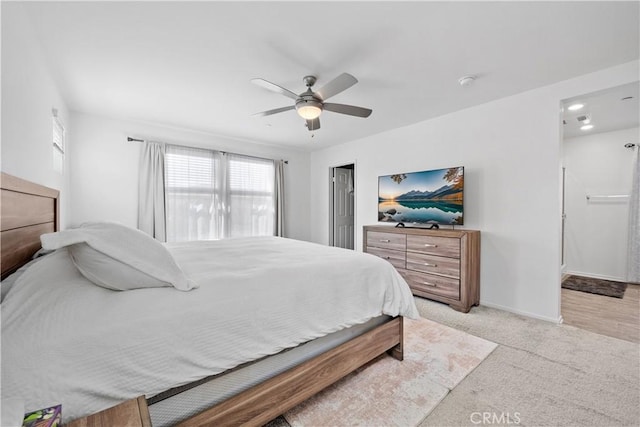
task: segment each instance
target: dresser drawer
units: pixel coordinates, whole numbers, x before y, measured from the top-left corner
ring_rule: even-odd
[[[409,270],[414,270],[422,272],[437,274],[456,278],[460,278],[460,259],[443,257],[411,252],[407,252],[406,259],[406,268]]]
[[[404,251],[406,250],[406,235],[402,234],[368,231],[367,236],[366,243],[367,247],[372,247],[395,250]]]
[[[406,270],[401,272],[411,289],[441,296],[449,298],[458,299],[460,298],[460,282],[458,279],[414,272],[412,271]]]
[[[404,269],[406,267],[405,256],[405,251],[400,251],[370,247],[366,248],[368,253],[375,255],[388,261],[396,268]]]
[[[460,258],[460,239],[456,238],[431,236],[411,235],[407,235],[407,250],[410,251],[434,255],[456,258]]]

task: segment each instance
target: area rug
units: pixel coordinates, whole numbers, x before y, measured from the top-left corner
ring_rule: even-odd
[[[378,358],[286,413],[284,417],[291,426],[396,426],[407,427],[419,425],[447,394],[498,346],[494,343],[426,319],[412,320],[404,319],[404,360],[400,362],[386,355]]]
[[[601,295],[618,298],[623,298],[625,292],[627,288],[627,283],[600,279],[573,275],[569,275],[562,283],[562,288]]]

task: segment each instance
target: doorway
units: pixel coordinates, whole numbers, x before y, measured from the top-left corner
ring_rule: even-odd
[[[633,146],[639,139],[640,82],[625,85],[575,97],[562,101],[563,115],[563,136],[561,144],[561,191],[562,201],[561,224],[561,254],[562,258],[560,300],[561,315],[564,323],[594,332],[634,342],[640,342],[640,285],[628,283],[627,278],[630,196],[634,155]]]
[[[330,168],[330,179],[329,186],[330,190],[329,201],[330,210],[329,245],[349,249],[355,249],[355,162]]]

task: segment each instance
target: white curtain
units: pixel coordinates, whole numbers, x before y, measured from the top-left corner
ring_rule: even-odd
[[[283,159],[278,161],[274,161],[275,169],[275,180],[274,201],[275,209],[274,218],[275,222],[274,231],[274,235],[277,236],[284,237],[284,214],[285,206],[284,193],[284,167],[285,163]]]
[[[640,149],[636,144],[634,156],[635,156],[632,180],[632,188],[629,201],[629,232],[628,241],[627,278],[628,282],[635,283],[640,283]]]
[[[168,145],[166,149],[166,187],[167,241],[211,240],[232,237],[274,235],[274,162],[270,160],[195,148]]]
[[[138,228],[155,238],[161,241],[166,241],[165,222],[165,199],[164,176],[164,166],[165,148],[163,144],[151,142],[143,142],[140,160],[139,177]]]

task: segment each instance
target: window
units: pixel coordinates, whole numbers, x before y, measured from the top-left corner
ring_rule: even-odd
[[[167,241],[207,240],[231,237],[266,235],[274,235],[274,163],[270,160],[223,153],[209,150],[167,145],[165,157],[165,194]]]
[[[61,122],[57,116],[55,111],[52,119],[53,121],[53,130],[52,134],[53,134],[52,138],[54,147],[62,153],[64,153],[64,135],[65,131],[63,126]]]
[[[219,200],[216,196],[216,179],[215,175],[217,159],[214,152],[206,150],[172,146],[167,146],[165,157],[165,202],[167,241],[205,240],[216,239],[220,237],[217,222],[216,209],[219,204]]]
[[[227,198],[229,210],[229,237],[265,235],[274,235],[274,191],[275,175],[274,164],[272,160],[255,158],[232,154],[227,154],[227,173],[228,181]]]
[[[52,135],[53,151],[52,155],[53,163],[53,170],[59,173],[64,173],[64,161],[65,139],[65,130],[63,124],[57,116],[58,113],[56,109],[52,109]]]

